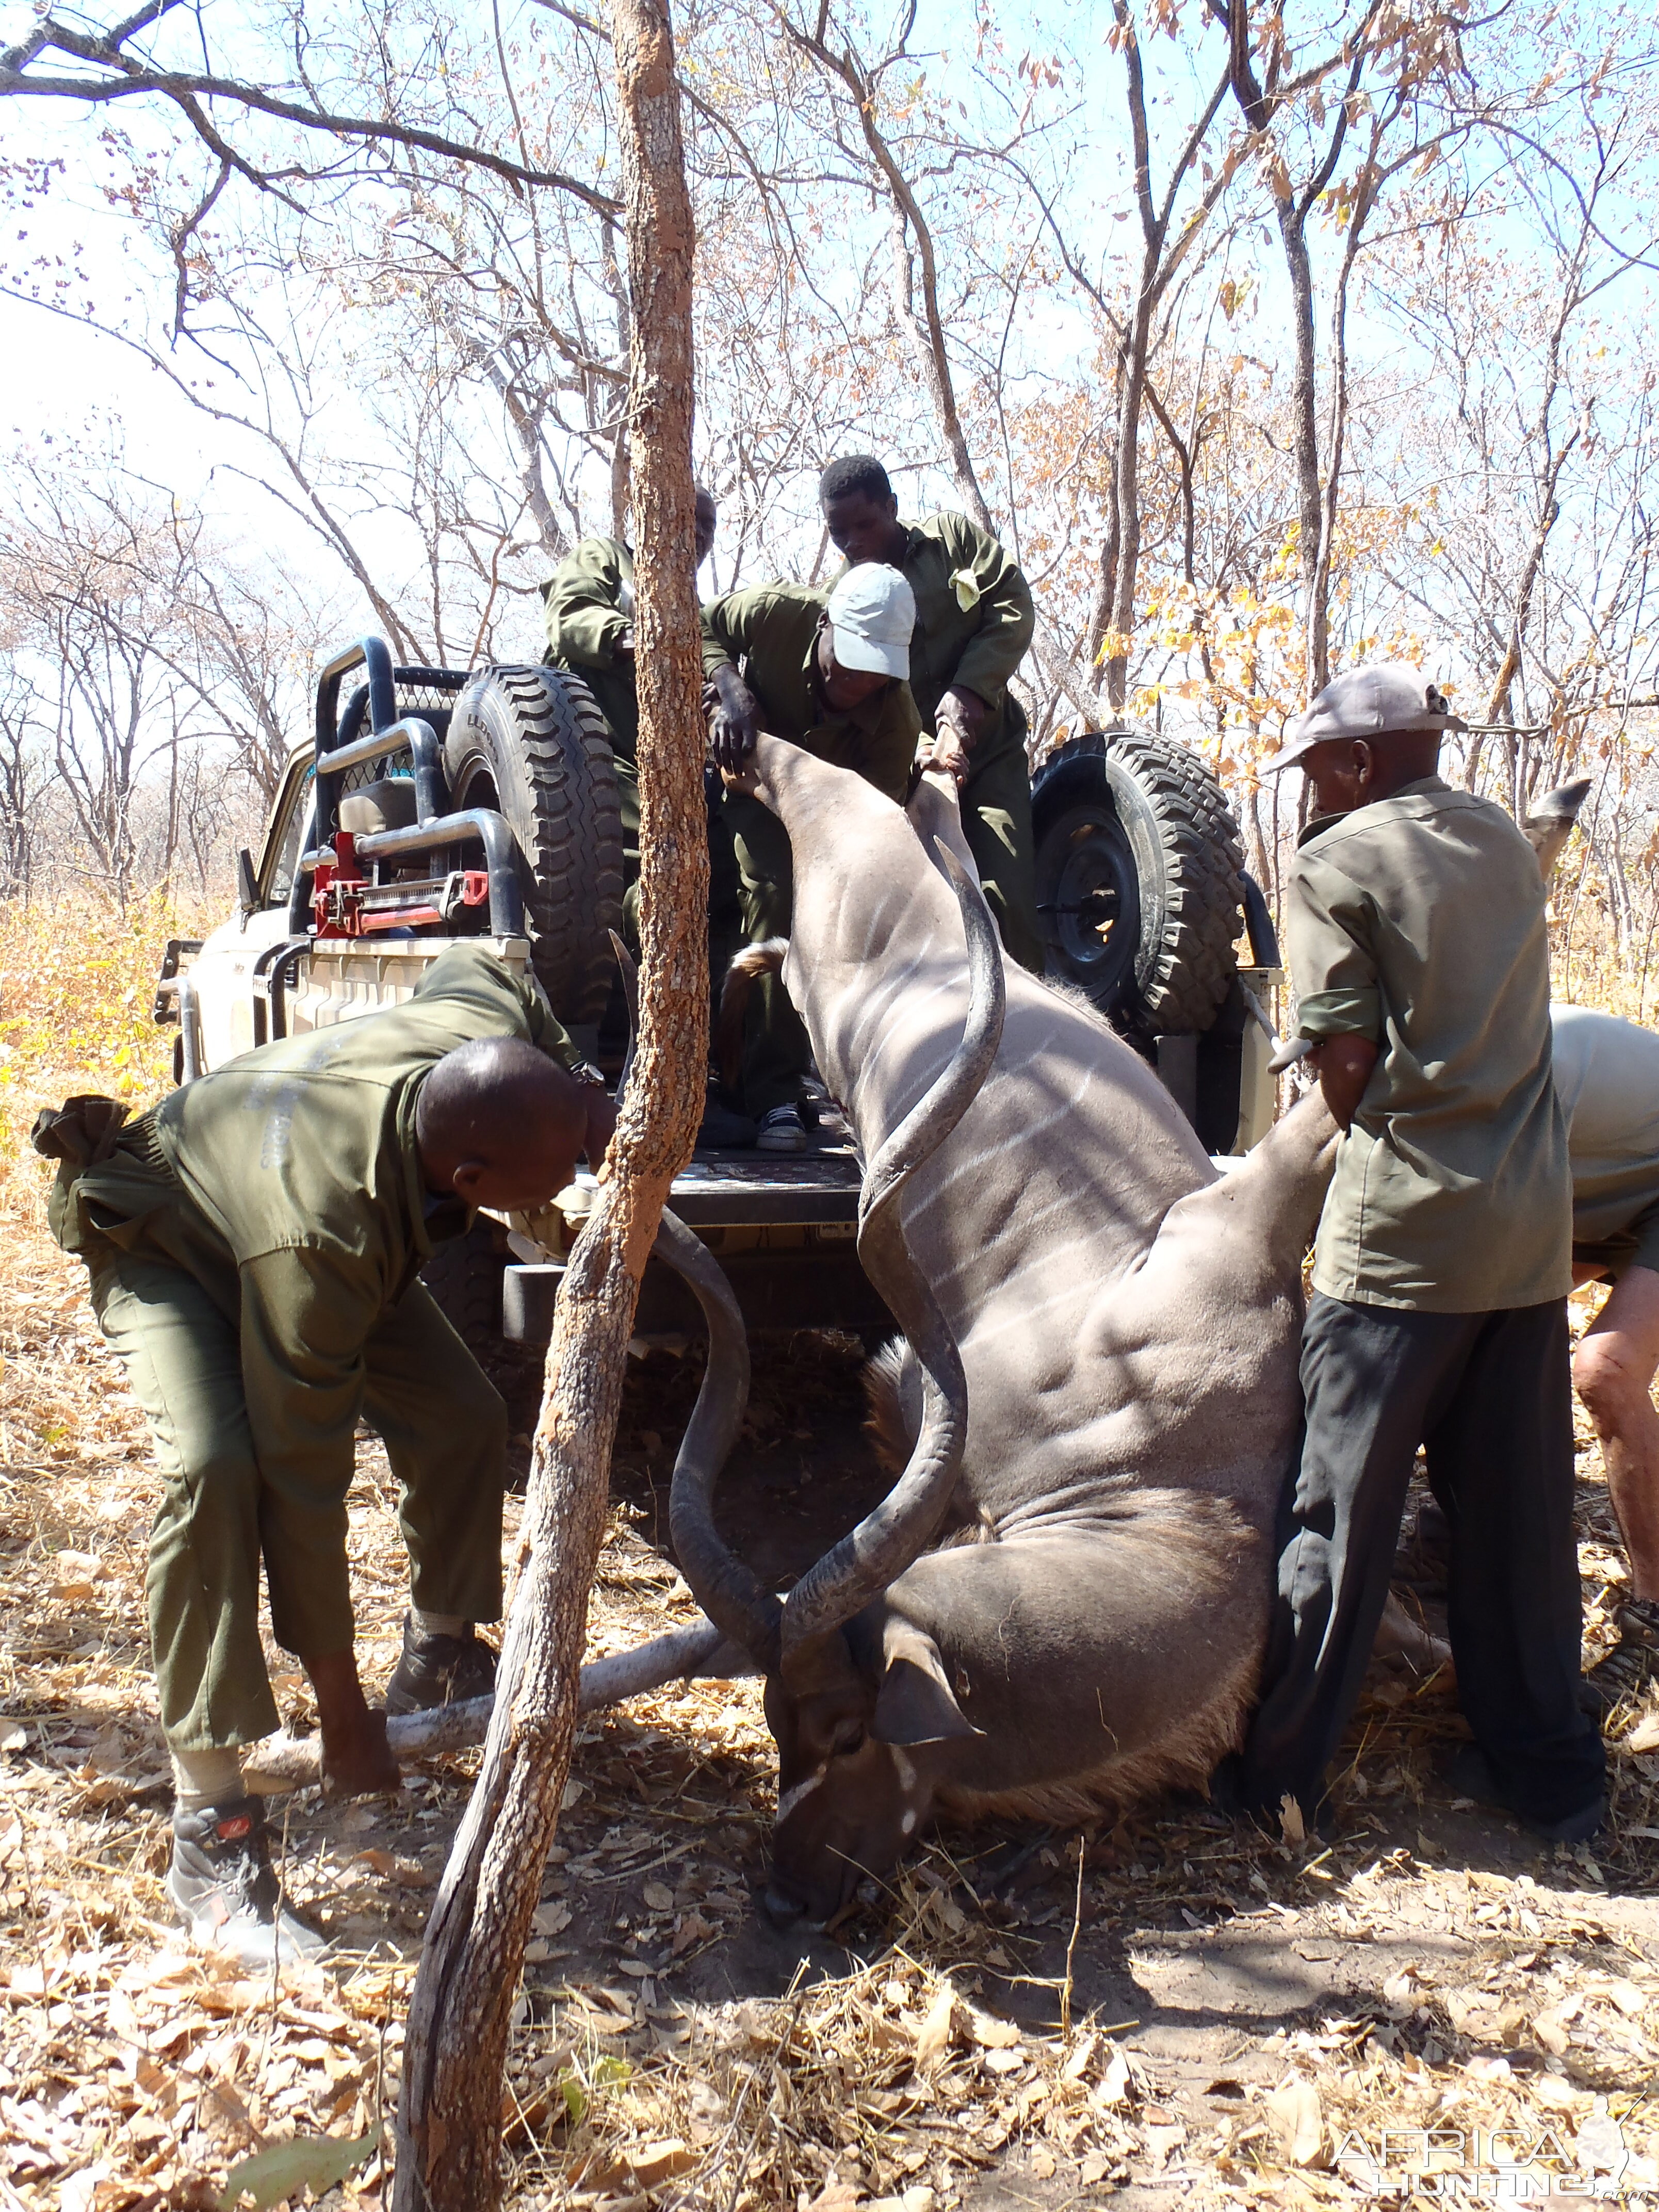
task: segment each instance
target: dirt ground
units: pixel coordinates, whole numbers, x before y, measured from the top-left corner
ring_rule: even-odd
[[[1355,1722],[1335,1842],[1268,1836],[1188,1800],[1078,1833],[1013,1826],[937,1837],[830,1939],[779,1935],[757,1907],[775,1780],[757,1684],[697,1685],[598,1717],[583,1730],[519,2000],[504,2121],[513,2204],[903,2212],[1212,2203],[1310,2205],[1425,2193],[1586,2195],[1659,2191],[1659,1697],[1611,1717],[1612,1820],[1593,1848],[1548,1848],[1448,1793],[1435,1769],[1465,1731],[1442,1686],[1379,1673]],[[394,2105],[402,2021],[428,1901],[466,1797],[468,1759],[438,1759],[412,1776],[402,1799],[331,1807],[308,1792],[275,1805],[285,1884],[335,1940],[324,1965],[257,1980],[185,1950],[163,1900],[169,1795],[142,1627],[143,1541],[155,1495],[142,1422],[83,1309],[78,1282],[30,1218],[14,1220],[0,1297],[0,2205],[85,2212],[215,2204],[237,2163],[293,2136],[331,2138],[335,2204],[384,2201],[378,2118]],[[758,1341],[754,1407],[724,1489],[731,1528],[768,1576],[797,1572],[872,1494],[853,1341],[803,1335]],[[666,1486],[697,1364],[656,1352],[631,1369],[590,1646],[613,1650],[691,1614],[666,1551]],[[352,1532],[365,1674],[380,1683],[392,1666],[406,1585],[385,1461],[366,1439]],[[1581,1456],[1581,1550],[1590,1656],[1621,1571],[1595,1453]],[[304,1678],[270,1653],[289,1725],[308,1723]]]

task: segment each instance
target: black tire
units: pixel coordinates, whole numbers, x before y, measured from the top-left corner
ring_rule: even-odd
[[[1212,1024],[1237,975],[1234,945],[1242,927],[1244,872],[1238,829],[1220,785],[1196,753],[1165,738],[1121,730],[1086,733],[1066,742],[1042,767],[1032,787],[1038,907],[1048,945],[1048,973],[1079,986],[1117,1027],[1138,1037],[1202,1033]]]
[[[534,969],[558,1018],[568,1025],[598,1025],[615,968],[608,932],[622,927],[623,852],[619,797],[607,727],[585,685],[550,667],[489,667],[474,673],[456,702],[443,751],[446,772],[454,807],[493,806],[505,817],[519,848],[520,884]]]

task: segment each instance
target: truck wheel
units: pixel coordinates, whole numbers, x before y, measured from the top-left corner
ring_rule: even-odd
[[[1043,764],[1032,786],[1038,907],[1048,943],[1048,974],[1079,985],[1117,1027],[1140,1038],[1204,1032],[1215,1018],[1237,972],[1233,947],[1242,925],[1243,856],[1237,827],[1219,783],[1195,753],[1170,739],[1122,730],[1085,734],[1066,742]]]
[[[473,674],[456,701],[444,749],[445,769],[456,810],[481,806],[497,808],[510,827],[519,848],[521,886],[533,966],[556,1013],[568,1025],[596,1025],[603,1014],[615,963],[607,932],[622,925],[623,851],[619,798],[607,727],[583,684],[549,667],[488,667]]]

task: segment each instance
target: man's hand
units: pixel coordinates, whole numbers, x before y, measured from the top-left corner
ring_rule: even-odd
[[[948,731],[954,734],[963,752],[973,753],[991,718],[991,710],[980,696],[965,687],[952,686],[941,694],[935,716],[935,726],[940,739],[945,739]]]
[[[916,764],[922,771],[935,770],[951,775],[959,793],[964,784],[969,771],[969,756],[957,729],[941,720],[939,734],[931,739],[924,736],[916,755]]]
[[[1342,1131],[1347,1131],[1363,1098],[1379,1054],[1379,1046],[1374,1040],[1357,1034],[1342,1034],[1326,1038],[1307,1055],[1308,1064],[1316,1070],[1326,1106]]]
[[[402,1791],[402,1772],[387,1744],[385,1712],[368,1708],[357,1674],[354,1651],[301,1660],[315,1693],[322,1743],[321,1768],[325,1796],[341,1798]]]
[[[759,703],[732,665],[726,662],[715,670],[705,688],[704,699],[709,719],[710,751],[715,765],[723,771],[737,772],[754,749],[759,729]]]

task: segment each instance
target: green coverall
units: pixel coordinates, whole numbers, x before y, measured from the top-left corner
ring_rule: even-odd
[[[346,1510],[360,1415],[381,1435],[398,1483],[416,1607],[480,1621],[499,1618],[507,1417],[501,1400],[416,1274],[438,1241],[465,1232],[473,1217],[459,1200],[428,1191],[416,1151],[414,1113],[422,1079],[441,1056],[476,1037],[523,1037],[570,1068],[580,1057],[538,995],[482,947],[459,945],[441,957],[404,1005],[255,1049],[190,1084],[122,1130],[112,1155],[94,1166],[61,1168],[49,1211],[57,1241],[87,1263],[94,1310],[150,1422],[164,1489],[151,1537],[147,1593],[162,1722],[170,1747],[186,1753],[255,1742],[278,1727],[259,1640],[258,1571],[263,1555],[275,1638],[301,1656],[326,1656],[352,1645]]]
[[[759,704],[762,728],[835,765],[855,771],[898,804],[903,804],[921,727],[915,702],[907,684],[893,681],[858,708],[844,714],[830,708],[822,695],[815,658],[819,623],[829,593],[805,586],[778,584],[732,592],[707,605],[702,614],[704,666],[708,674],[727,662],[738,665]],[[747,794],[727,790],[721,801],[738,860],[745,933],[751,945],[788,933],[793,910],[793,869],[787,835],[772,811]],[[769,975],[760,984],[758,1016],[751,1014],[744,1049],[744,1109],[757,1120],[779,1105],[799,1104],[811,1052],[805,1031],[778,978]]]
[[[617,654],[618,643],[633,625],[635,604],[633,556],[623,542],[592,536],[580,541],[543,587],[547,663],[581,679],[592,693],[610,731],[621,801],[624,839],[625,932],[634,950],[638,952],[639,844],[638,699],[632,658]],[[709,807],[711,977],[716,995],[724,969],[738,941],[737,865],[718,808]]]
[[[975,693],[992,712],[969,757],[969,773],[961,795],[963,827],[1008,953],[1039,975],[1045,967],[1045,946],[1036,913],[1027,723],[1023,707],[1007,684],[1031,643],[1035,617],[1030,589],[1019,568],[992,535],[961,514],[942,513],[907,527],[906,550],[893,562],[912,586],[918,614],[912,641],[910,686],[923,724],[932,734],[942,692],[956,685]]]

